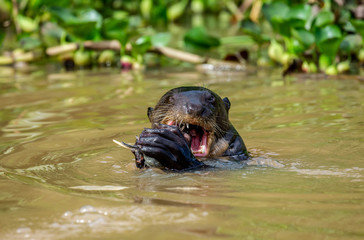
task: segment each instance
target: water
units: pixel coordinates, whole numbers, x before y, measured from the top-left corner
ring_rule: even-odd
[[[175,72],[152,71],[145,73],[120,72],[113,70],[78,71],[70,73],[55,70],[32,69],[26,74],[2,68],[0,74],[0,239],[258,239],[364,239],[364,83],[355,80],[282,78],[277,72],[261,71],[245,74],[222,74],[206,75],[190,70]],[[223,97],[228,96],[231,102],[230,118],[254,157],[245,168],[177,174],[153,169],[139,170],[135,168],[131,152],[112,143],[112,138],[132,143],[142,129],[149,126],[146,114],[147,106],[154,106],[161,95],[171,88],[183,85],[195,85],[208,87]]]

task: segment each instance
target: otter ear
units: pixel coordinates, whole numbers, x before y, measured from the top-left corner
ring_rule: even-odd
[[[152,114],[153,108],[152,107],[148,107],[147,113],[148,119],[149,117],[150,122],[152,122]]]
[[[228,98],[226,96],[223,100],[224,103],[227,111],[229,111],[231,104]]]

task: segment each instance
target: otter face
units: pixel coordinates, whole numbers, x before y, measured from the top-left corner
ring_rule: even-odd
[[[191,150],[195,157],[208,157],[217,139],[225,134],[230,125],[228,117],[228,111],[230,107],[230,101],[226,98],[222,99],[215,93],[205,88],[199,87],[182,87],[173,89],[166,93],[160,100],[154,109],[152,108],[148,108],[148,116],[153,126],[154,123],[158,123],[178,126],[184,137],[189,144]]]

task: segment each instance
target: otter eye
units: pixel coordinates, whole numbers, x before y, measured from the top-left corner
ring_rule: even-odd
[[[215,101],[215,97],[211,95],[209,96],[208,96],[206,100],[208,101],[206,102],[213,103]]]

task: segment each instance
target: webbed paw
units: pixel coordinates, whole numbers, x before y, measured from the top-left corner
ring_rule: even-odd
[[[136,142],[137,149],[141,151],[145,155],[156,160],[164,167],[171,170],[186,170],[200,167],[205,166],[202,162],[198,161],[194,156],[191,151],[189,145],[181,132],[178,127],[161,124],[156,124],[151,128],[147,128],[143,130]],[[138,153],[138,150],[134,154]]]

